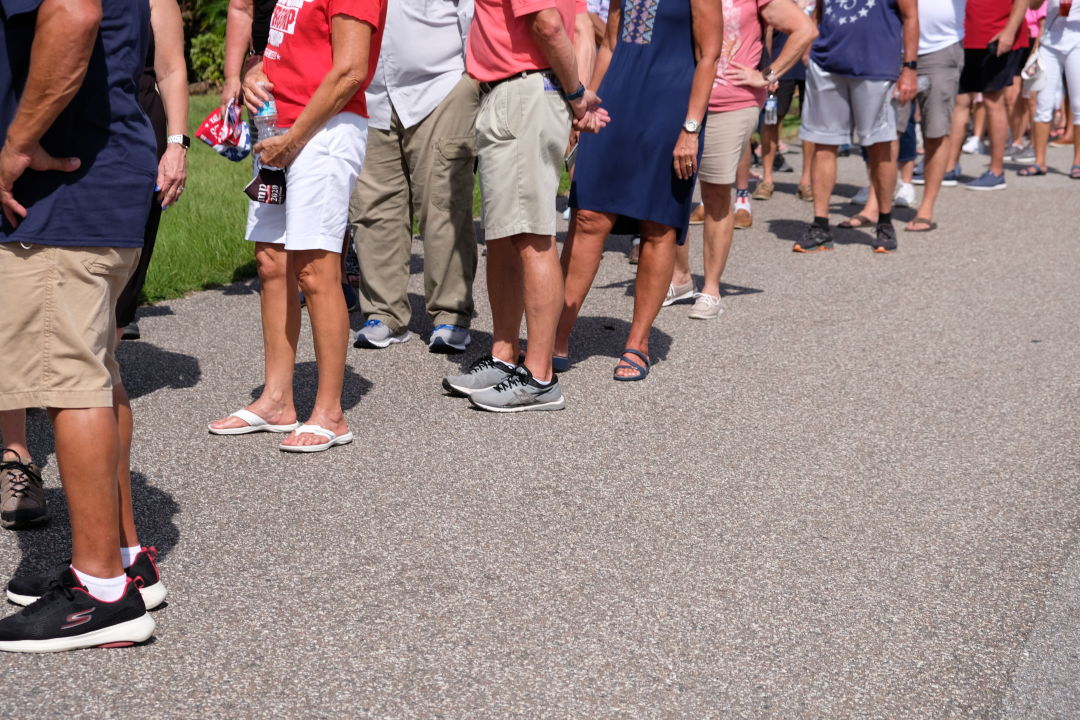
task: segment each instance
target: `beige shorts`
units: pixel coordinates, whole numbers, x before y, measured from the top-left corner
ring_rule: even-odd
[[[121,382],[115,356],[116,332],[115,309],[117,301],[136,265],[141,251],[136,248],[22,246],[18,243],[1,243],[0,248],[0,306],[5,309],[0,328],[0,411],[35,407],[56,408],[112,407],[112,388]]]
[[[713,184],[729,185],[735,183],[738,164],[747,142],[757,125],[760,110],[757,106],[730,111],[709,113],[703,133],[703,149],[698,179]]]
[[[560,175],[571,126],[570,108],[556,89],[547,89],[550,84],[543,74],[536,73],[501,82],[482,98],[476,124],[477,151],[483,206],[483,223],[487,240],[522,234],[554,235],[556,230],[556,204]]]

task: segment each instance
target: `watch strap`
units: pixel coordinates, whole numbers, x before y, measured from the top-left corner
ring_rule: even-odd
[[[574,101],[579,99],[583,97],[586,91],[584,84],[580,82],[578,88],[572,93],[563,93],[564,100],[569,101]]]
[[[166,138],[167,144],[179,144],[185,149],[189,149],[191,142],[190,137],[184,134],[176,134],[170,135]]]

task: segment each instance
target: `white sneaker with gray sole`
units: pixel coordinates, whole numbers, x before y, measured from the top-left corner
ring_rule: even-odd
[[[691,310],[688,315],[689,318],[698,319],[713,319],[718,317],[722,314],[724,310],[719,296],[714,296],[699,292],[695,296],[695,302]]]
[[[695,294],[695,287],[692,280],[686,284],[677,286],[670,283],[665,299],[662,304],[664,308],[676,303],[692,299]]]

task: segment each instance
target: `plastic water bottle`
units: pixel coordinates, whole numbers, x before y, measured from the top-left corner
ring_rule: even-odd
[[[767,97],[764,107],[764,125],[776,125],[778,122],[778,115],[777,111],[778,103],[777,97],[775,93],[770,92]]]
[[[254,118],[254,123],[256,127],[259,141],[275,136],[283,134],[285,130],[277,125],[277,112],[276,103],[272,95],[269,100],[264,103]]]

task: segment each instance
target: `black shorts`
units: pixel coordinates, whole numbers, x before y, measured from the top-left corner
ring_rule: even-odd
[[[965,49],[964,65],[960,80],[960,93],[983,93],[1000,91],[1012,84],[1013,80],[1022,70],[1025,57],[1030,52],[1028,48],[1018,48],[1001,56],[991,55],[987,49]]]
[[[779,86],[776,93],[778,105],[777,108],[777,117],[780,122],[787,116],[790,110],[796,89],[798,89],[800,101],[800,117],[802,106],[805,102],[806,92],[806,85],[805,80],[793,79],[784,79],[779,82]]]

